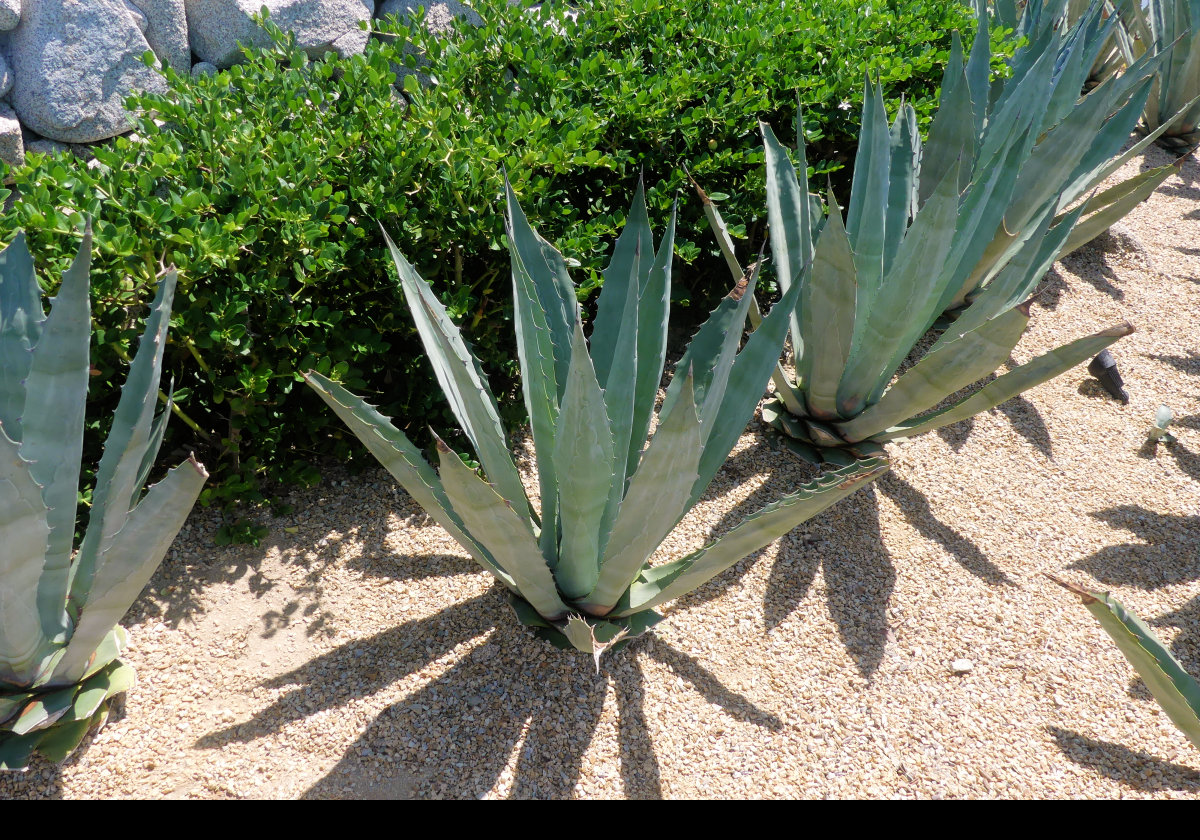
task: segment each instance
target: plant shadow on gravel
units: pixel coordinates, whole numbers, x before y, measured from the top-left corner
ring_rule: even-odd
[[[1200,791],[1200,773],[1190,767],[1163,760],[1149,754],[1106,741],[1089,738],[1074,732],[1056,727],[1047,727],[1047,731],[1053,736],[1063,754],[1072,761],[1127,786],[1143,791],[1176,790]]]
[[[372,694],[450,654],[459,645],[476,643],[438,678],[377,716],[334,768],[304,794],[304,798],[474,798],[493,788],[513,763],[511,798],[566,798],[572,796],[611,684],[618,708],[620,771],[628,798],[659,798],[663,791],[643,705],[645,683],[639,659],[643,654],[662,664],[731,718],[779,732],[783,722],[723,685],[695,659],[650,636],[635,641],[628,649],[606,656],[597,675],[588,657],[556,651],[515,623],[498,586],[483,595],[452,606],[435,615],[393,627],[367,639],[352,641],[264,684],[268,687],[290,689],[271,707],[245,723],[204,736],[194,746],[212,750],[233,742],[247,742],[278,731],[287,724]],[[334,691],[313,692],[314,687],[329,688],[331,672],[355,676],[339,680]],[[497,666],[501,661],[525,663],[519,671]]]
[[[989,585],[1006,585],[1014,582],[970,539],[939,520],[925,496],[894,470],[782,538],[771,572],[764,599],[764,623],[767,634],[783,623],[800,607],[821,569],[828,592],[827,606],[847,651],[863,676],[870,679],[883,661],[889,632],[888,607],[897,574],[880,532],[879,495],[892,501],[908,523],[925,538],[939,544],[963,568]],[[813,477],[816,471],[777,447],[772,433],[730,459],[709,492],[724,492],[728,482],[760,475],[768,452],[772,466],[763,485],[723,516],[711,533],[720,535],[748,515]],[[770,549],[762,549],[707,584],[679,599],[674,609],[697,607],[723,594]],[[955,430],[968,423],[947,427]]]
[[[367,574],[386,574],[373,566],[374,559],[391,554],[382,545],[397,516],[403,521],[427,519],[423,511],[405,496],[398,496],[402,507],[370,512],[369,505],[356,505],[357,525],[345,533],[327,532],[308,526],[307,514],[322,507],[338,490],[336,480],[323,490],[302,491],[307,507],[300,507],[288,514],[263,518],[269,534],[258,546],[241,544],[219,545],[213,540],[221,523],[219,513],[196,510],[187,525],[188,549],[181,552],[179,540],[155,573],[146,590],[127,616],[128,623],[155,618],[176,629],[203,616],[211,608],[205,605],[204,592],[216,586],[244,581],[251,594],[262,601],[276,604],[261,617],[268,632],[304,619],[309,623],[305,634],[313,636],[323,633],[332,617],[323,607],[323,577],[334,565],[345,565]],[[405,576],[414,579],[455,574],[476,568],[459,556],[443,555],[424,558],[428,562],[405,569]],[[377,489],[394,487],[389,476],[378,469],[378,479],[361,478],[362,485],[343,497],[349,500],[378,499]],[[286,583],[264,569],[271,552],[278,552],[281,564],[305,570],[302,583]],[[353,546],[360,549],[350,561],[338,559],[345,549]],[[343,477],[336,469],[328,469],[332,475]]]
[[[1125,504],[1090,514],[1112,527],[1129,531],[1142,541],[1107,547],[1074,564],[1070,568],[1086,572],[1103,585],[1131,587],[1149,591],[1171,585],[1200,579],[1200,517],[1159,514],[1138,506]],[[1189,673],[1200,674],[1200,598],[1195,598],[1181,608],[1154,618],[1143,617],[1152,628],[1170,627],[1178,630],[1170,645],[1171,652]],[[1130,693],[1143,698],[1151,697],[1138,677],[1131,682]],[[1128,604],[1133,611],[1139,612],[1136,604]]]

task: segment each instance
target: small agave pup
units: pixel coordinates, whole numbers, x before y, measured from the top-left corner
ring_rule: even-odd
[[[194,458],[170,471],[161,482],[141,492],[162,439],[169,407],[154,415],[175,278],[173,269],[162,281],[117,408],[97,474],[88,527],[74,559],[72,553],[89,371],[90,314],[89,279],[91,236],[90,228],[45,317],[30,253],[22,233],[0,254],[0,546],[0,770],[22,769],[35,750],[58,762],[77,746],[92,725],[105,719],[109,699],[133,685],[133,669],[118,658],[128,641],[118,623],[154,572],[189,512],[208,474]]]
[[[508,189],[508,220],[517,340],[525,403],[531,423],[541,495],[540,514],[529,501],[506,442],[493,397],[479,366],[433,292],[388,240],[403,289],[436,375],[488,478],[482,479],[439,439],[439,476],[404,435],[372,407],[323,376],[310,372],[306,379],[423,508],[510,591],[518,618],[558,645],[592,653],[597,661],[605,648],[643,632],[661,618],[653,608],[690,591],[886,471],[887,461],[878,458],[826,476],[757,512],[716,541],[680,559],[650,568],[646,563],[662,541],[702,495],[753,414],[782,345],[796,290],[785,296],[738,353],[750,299],[744,280],[720,305],[693,338],[667,390],[657,430],[643,451],[665,362],[674,218],[657,253],[640,189],[606,272],[589,351],[575,291],[560,252],[534,232]]]

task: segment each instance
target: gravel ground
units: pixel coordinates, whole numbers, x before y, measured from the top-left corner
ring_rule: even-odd
[[[1031,328],[1011,362],[1126,319],[1139,330],[1113,347],[1132,399],[1126,407],[1107,397],[1082,367],[974,419],[893,447],[894,472],[670,607],[654,633],[605,658],[597,675],[588,656],[556,651],[517,625],[497,587],[382,471],[352,478],[334,471],[319,489],[292,494],[294,513],[273,519],[262,547],[214,547],[217,516],[198,509],[128,620],[139,679],[107,726],[60,768],[40,761],[26,773],[0,777],[0,798],[883,797],[1084,797],[1193,798],[1200,789],[1200,753],[1173,727],[1079,601],[1044,578],[1044,571],[1115,594],[1152,624],[1191,672],[1200,675],[1200,346],[1193,320],[1200,294],[1200,166],[1194,158],[1103,241],[1063,261],[1047,276]],[[756,420],[704,500],[669,539],[661,556],[678,556],[810,475],[778,450]],[[1144,440],[1159,403],[1176,410],[1180,443],[1153,449]],[[1130,168],[1167,162],[1157,149]]]

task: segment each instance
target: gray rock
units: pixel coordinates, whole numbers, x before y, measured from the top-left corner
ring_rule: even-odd
[[[0,31],[8,31],[14,29],[18,24],[20,20],[21,10],[21,0],[0,0]]]
[[[123,0],[42,0],[24,5],[21,25],[10,34],[11,68],[16,78],[9,98],[21,122],[45,138],[81,144],[119,135],[130,129],[133,122],[124,107],[124,98],[137,91],[165,92],[165,79],[154,69],[146,66],[140,58],[150,47],[128,13]]]
[[[191,71],[194,78],[202,75],[214,75],[219,72],[217,67],[209,62],[201,61],[192,66]]]
[[[128,0],[124,0],[124,4],[128,13],[140,31],[145,34],[148,28],[148,19],[142,10]]]
[[[363,29],[355,29],[347,32],[330,44],[329,48],[342,58],[363,53],[371,34],[369,30]]]
[[[460,18],[473,25],[480,25],[483,19],[472,9],[455,0],[446,0],[442,2],[425,3],[414,0],[384,0],[378,7],[378,17],[395,16],[400,24],[404,24],[419,7],[425,9],[425,26],[431,33],[440,33],[448,30],[456,18]],[[394,84],[397,89],[404,91],[407,76],[414,75],[420,85],[424,87],[430,84],[430,77],[420,69],[429,65],[426,57],[410,44],[405,44],[403,53],[417,56],[417,68],[415,72],[404,65],[393,63],[391,69],[395,76]]]
[[[360,53],[366,42],[365,33],[357,34],[361,22],[369,22],[371,6],[362,0],[185,0],[188,26],[192,50],[202,60],[224,69],[241,60],[240,43],[254,47],[268,46],[271,42],[265,31],[251,19],[265,4],[273,21],[281,30],[295,32],[299,46],[312,56],[318,56],[327,51],[353,50]]]
[[[14,81],[14,76],[9,63],[5,56],[3,51],[0,51],[0,99],[7,97],[12,88]]]
[[[448,29],[455,18],[461,18],[474,25],[482,25],[482,18],[472,9],[455,0],[442,0],[438,2],[418,2],[418,0],[385,0],[378,7],[378,17],[396,16],[402,24],[417,8],[425,8],[425,24],[431,32],[439,33]]]
[[[25,161],[25,151],[21,125],[14,110],[6,104],[0,104],[0,159],[14,167],[22,166]]]
[[[43,138],[26,143],[25,147],[27,152],[50,155],[65,155],[73,153],[70,145]]]
[[[129,0],[144,14],[148,25],[144,31],[146,40],[159,59],[181,73],[186,72],[191,65],[191,53],[185,9],[184,0]]]

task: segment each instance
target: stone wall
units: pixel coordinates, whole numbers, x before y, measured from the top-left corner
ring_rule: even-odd
[[[313,56],[332,50],[343,56],[364,51],[372,19],[394,15],[403,20],[416,6],[424,6],[430,27],[445,26],[454,15],[478,21],[478,15],[455,0],[429,3],[412,0],[135,0],[0,0],[0,159],[20,166],[26,150],[52,151],[64,144],[94,143],[131,130],[131,120],[122,103],[133,91],[165,91],[162,74],[144,64],[141,56],[150,49],[161,63],[199,73],[227,68],[240,59],[239,43],[261,47],[270,41],[250,17],[266,5],[273,21],[283,29],[295,32],[300,46]]]

